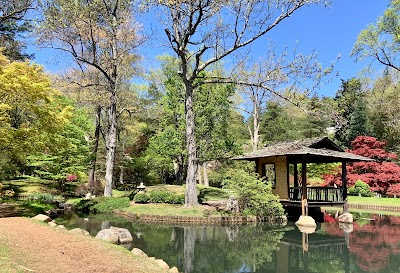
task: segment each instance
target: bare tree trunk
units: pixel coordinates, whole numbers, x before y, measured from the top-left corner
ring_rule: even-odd
[[[204,184],[207,188],[209,185],[208,173],[207,168],[207,162],[204,162],[203,165],[203,174]]]
[[[201,171],[201,169],[199,165],[197,165],[197,176],[198,182],[199,184],[203,184],[202,176]]]
[[[117,124],[116,101],[116,97],[115,86],[114,89],[111,93],[110,104],[108,108],[108,119],[109,125],[107,137],[106,150],[107,148],[106,155],[106,166],[105,183],[106,183],[104,191],[104,196],[108,197],[112,196],[113,172],[114,168],[114,164],[116,148],[117,134]]]
[[[195,247],[196,235],[196,229],[193,227],[184,227],[184,265],[185,273],[192,273],[194,270]]]
[[[94,138],[94,142],[92,150],[92,157],[89,172],[89,188],[92,194],[94,193],[95,187],[95,175],[97,159],[97,153],[100,135],[100,130],[101,110],[101,106],[97,106],[96,109],[95,131]]]
[[[193,87],[190,83],[186,83],[185,111],[186,127],[187,153],[188,151],[188,162],[186,182],[185,207],[192,207],[198,205],[198,202],[196,190],[196,180],[197,164],[197,160],[195,130],[195,120],[193,106]]]

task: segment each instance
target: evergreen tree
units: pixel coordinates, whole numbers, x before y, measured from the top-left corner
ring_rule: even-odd
[[[347,143],[349,143],[354,140],[357,136],[366,136],[371,135],[372,132],[368,117],[366,103],[363,98],[362,100],[361,98],[356,101],[355,106],[354,112],[351,115],[348,128],[347,135]]]

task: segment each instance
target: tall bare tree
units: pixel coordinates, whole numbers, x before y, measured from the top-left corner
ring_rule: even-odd
[[[299,9],[309,4],[327,4],[322,0],[285,0],[281,1],[271,0],[252,0],[248,1],[232,0],[158,0],[157,3],[164,8],[162,15],[168,14],[168,20],[163,20],[166,25],[165,31],[171,47],[180,60],[180,76],[184,84],[186,93],[185,99],[186,135],[188,158],[188,166],[186,182],[187,186],[186,191],[185,206],[193,206],[198,204],[196,193],[197,148],[195,134],[195,127],[193,107],[193,95],[196,89],[200,84],[216,82],[216,79],[209,78],[197,81],[202,76],[201,72],[207,69],[230,56],[234,55],[258,39],[264,36]],[[232,67],[236,65],[235,61],[241,61],[232,59]]]
[[[110,98],[106,107],[107,114],[106,123],[103,128],[106,142],[106,167],[104,196],[112,196],[113,173],[117,138],[117,119],[119,112],[117,105],[119,92],[125,81],[129,80],[134,72],[133,65],[138,57],[134,51],[142,42],[142,37],[138,34],[139,28],[132,18],[133,11],[131,1],[127,0],[79,0],[75,1],[57,0],[47,0],[42,6],[44,19],[38,30],[39,43],[68,53],[74,60],[78,69],[85,72],[92,69],[97,71],[101,78],[94,80],[92,84],[101,86]]]
[[[256,151],[262,141],[260,134],[260,127],[261,117],[268,101],[273,100],[282,101],[286,101],[299,107],[307,112],[306,98],[310,95],[328,79],[328,75],[333,71],[333,64],[327,68],[323,68],[321,64],[317,61],[317,56],[316,51],[309,55],[298,54],[296,48],[291,55],[285,48],[282,53],[278,54],[272,43],[263,58],[256,61],[252,61],[250,66],[243,64],[239,69],[237,82],[240,87],[241,103],[237,108],[252,118],[248,124],[248,130],[250,137],[253,151]]]

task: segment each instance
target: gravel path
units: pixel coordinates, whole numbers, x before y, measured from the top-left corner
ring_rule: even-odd
[[[84,235],[71,234],[66,230],[51,227],[41,223],[37,223],[29,219],[17,217],[11,218],[0,218],[0,269],[1,273],[12,272],[65,273],[84,273],[89,272],[114,273],[151,273],[166,272],[152,261],[133,254],[121,247],[112,245]]]

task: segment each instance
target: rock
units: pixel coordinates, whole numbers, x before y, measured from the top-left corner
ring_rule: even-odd
[[[54,221],[50,221],[49,223],[48,221],[48,225],[52,227],[56,227],[57,225]]]
[[[87,236],[91,234],[87,231],[83,229],[79,228],[76,228],[69,231],[71,232],[69,233],[80,234]]]
[[[113,230],[109,229],[104,229],[100,231],[99,231],[95,238],[96,238],[113,243],[113,244],[117,244],[119,241],[119,237],[117,233]]]
[[[134,254],[138,256],[147,257],[148,257],[147,254],[140,249],[138,248],[133,248],[131,252]]]
[[[66,229],[64,225],[58,225],[57,228],[64,229]]]
[[[299,227],[299,226],[308,227],[316,227],[316,223],[314,219],[310,216],[305,216],[301,215],[299,219],[295,224]]]
[[[338,217],[339,222],[342,223],[353,223],[353,218],[352,214],[347,212],[348,213],[344,213]]]
[[[173,267],[167,272],[172,273],[179,273],[179,269],[178,271],[177,267]]]
[[[339,228],[341,228],[345,233],[349,233],[353,232],[353,224],[351,223],[339,223]]]
[[[52,221],[52,219],[46,215],[40,214],[36,215],[37,216],[30,218],[37,221],[47,222],[47,223]]]
[[[156,259],[155,263],[156,261],[156,265],[157,264],[162,268],[168,270],[171,268],[169,266],[164,260],[160,259]]]
[[[228,211],[235,212],[239,212],[239,209],[238,202],[234,196],[232,195],[231,195],[228,200],[227,203],[226,208]]]
[[[85,200],[90,200],[92,198],[92,194],[91,193],[87,193],[85,196]]]
[[[119,243],[123,244],[130,243],[133,241],[133,238],[131,234],[127,229],[115,227],[111,226],[110,229],[117,233],[117,234],[119,238]]]

